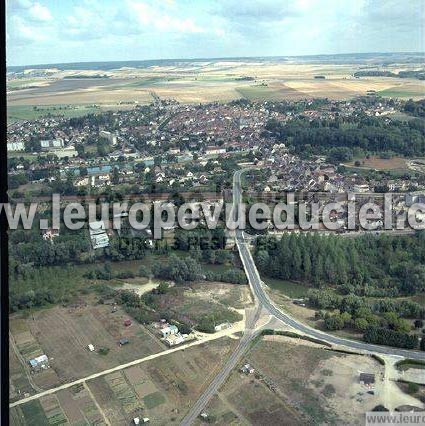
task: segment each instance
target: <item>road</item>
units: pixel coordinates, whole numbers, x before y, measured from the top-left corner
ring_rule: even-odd
[[[362,342],[346,339],[323,332],[312,328],[300,322],[289,315],[281,311],[270,299],[264,289],[264,285],[261,279],[248,246],[245,240],[243,231],[236,229],[236,243],[255,299],[264,307],[266,311],[297,331],[301,333],[321,340],[334,345],[338,345],[358,351],[363,351],[376,354],[383,354],[399,356],[417,360],[423,360],[425,356],[423,352],[395,348],[370,344]],[[241,185],[240,178],[242,173],[248,169],[238,170],[234,175],[234,179],[233,183],[234,191],[234,205],[241,201]]]
[[[243,335],[238,344],[238,345],[229,358],[226,363],[220,371],[191,408],[187,415],[181,420],[181,425],[191,425],[202,412],[212,398],[218,391],[231,372],[236,366],[238,362],[248,348],[253,339],[260,333],[254,329],[254,328],[262,308],[257,307],[254,314],[247,322],[246,328]]]
[[[206,389],[182,421],[181,425],[186,426],[192,424],[202,412],[236,365],[254,337],[260,333],[254,331],[256,322],[262,309],[296,331],[302,334],[324,341],[333,345],[363,353],[393,355],[418,360],[423,360],[424,356],[423,352],[399,349],[390,347],[367,344],[363,342],[346,339],[319,331],[303,324],[278,308],[270,299],[264,289],[264,285],[258,272],[242,230],[236,229],[235,234],[236,244],[254,297],[256,308],[255,315],[247,326],[241,341],[223,368]],[[241,174],[250,169],[243,169],[235,172],[233,179],[233,206],[232,211],[233,219],[237,218],[238,207],[242,200]]]

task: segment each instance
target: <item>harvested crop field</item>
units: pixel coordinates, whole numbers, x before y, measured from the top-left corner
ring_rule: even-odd
[[[357,167],[380,170],[390,170],[394,171],[397,170],[403,171],[407,170],[407,166],[406,159],[402,157],[394,157],[386,159],[374,156],[358,160],[361,165]],[[348,166],[355,166],[354,162]]]
[[[160,98],[172,98],[183,103],[192,103],[218,101],[228,101],[239,98],[273,100],[313,97],[324,97],[336,99],[343,99],[365,94],[372,89],[384,96],[424,98],[425,89],[424,84],[418,80],[382,77],[368,77],[354,78],[353,74],[358,70],[357,64],[314,64],[279,61],[256,60],[244,61],[228,61],[201,61],[173,66],[156,66],[141,68],[123,68],[107,71],[108,78],[72,78],[78,71],[59,71],[45,79],[37,79],[37,86],[21,90],[15,90],[26,86],[26,82],[12,81],[16,89],[8,93],[8,105],[94,104],[128,102],[148,103],[152,102],[151,92],[155,92]],[[317,75],[323,76],[323,79],[316,79]],[[81,77],[90,72],[86,70]]]

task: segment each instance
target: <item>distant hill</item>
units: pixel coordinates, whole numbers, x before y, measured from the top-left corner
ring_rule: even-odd
[[[188,65],[194,62],[229,61],[236,61],[243,62],[247,61],[272,62],[292,61],[308,63],[332,63],[336,64],[353,63],[362,63],[366,61],[371,64],[378,64],[387,65],[398,62],[407,63],[412,63],[423,62],[425,59],[425,52],[408,52],[404,53],[356,53],[321,55],[293,56],[257,57],[240,57],[176,59],[143,60],[121,61],[89,62],[58,63],[60,64],[45,64],[18,66],[7,66],[7,72],[21,72],[27,69],[35,69],[56,68],[62,70],[108,70],[126,67],[133,68],[144,68],[154,66],[181,66]]]

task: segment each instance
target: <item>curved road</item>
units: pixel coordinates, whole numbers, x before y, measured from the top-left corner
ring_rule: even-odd
[[[334,345],[340,345],[355,350],[365,351],[370,353],[391,355],[404,357],[417,360],[423,360],[425,356],[423,352],[376,345],[350,340],[326,333],[312,328],[302,323],[283,312],[272,302],[264,290],[261,279],[247,244],[245,243],[243,231],[236,229],[236,241],[243,264],[256,300],[270,313],[287,325],[304,334],[321,340]],[[241,201],[241,174],[250,169],[244,169],[235,172],[233,181],[234,205]]]
[[[192,424],[201,413],[211,399],[217,392],[249,345],[252,340],[258,333],[253,329],[262,309],[302,334],[319,339],[332,345],[342,346],[351,350],[373,354],[380,354],[398,356],[411,359],[424,360],[424,352],[414,351],[370,344],[346,339],[316,330],[302,323],[280,310],[270,299],[264,290],[262,282],[248,246],[245,241],[243,231],[235,230],[236,243],[256,304],[255,315],[247,323],[245,332],[238,345],[220,372],[214,379],[196,402],[181,422],[184,426]],[[233,216],[236,221],[241,199],[241,174],[250,169],[243,169],[235,172],[233,179]]]

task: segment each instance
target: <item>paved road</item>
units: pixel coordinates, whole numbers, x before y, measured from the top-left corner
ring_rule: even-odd
[[[212,398],[218,391],[231,372],[236,366],[238,362],[248,348],[251,342],[259,332],[254,330],[255,324],[259,317],[261,311],[261,307],[257,307],[254,313],[247,322],[246,329],[238,345],[229,358],[226,363],[193,406],[180,423],[185,426],[192,424],[202,412]]]
[[[265,290],[242,230],[236,230],[235,235],[237,247],[253,294],[256,306],[256,313],[250,322],[239,344],[223,368],[206,389],[182,421],[181,425],[186,426],[192,424],[202,412],[236,365],[238,361],[248,347],[253,338],[258,334],[253,329],[261,311],[263,309],[290,327],[303,334],[316,338],[334,345],[345,347],[352,350],[374,354],[382,354],[406,357],[412,359],[423,360],[424,352],[406,350],[389,347],[374,345],[342,338],[322,332],[305,325],[282,311],[271,301]],[[232,213],[235,221],[237,217],[238,205],[241,201],[241,176],[247,169],[235,171],[233,179],[233,206]]]
[[[317,330],[305,325],[282,311],[271,301],[264,289],[264,287],[248,246],[245,241],[244,234],[242,230],[236,230],[236,241],[245,270],[248,276],[249,282],[255,298],[268,312],[287,325],[302,333],[327,342],[331,344],[344,346],[351,349],[369,352],[369,353],[393,355],[405,357],[418,360],[424,360],[424,352],[393,348],[384,346],[374,345],[342,338],[323,332]],[[241,198],[241,185],[240,178],[242,173],[248,169],[235,171],[233,184],[234,190],[234,204],[238,203]]]

